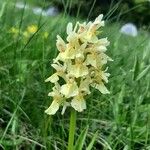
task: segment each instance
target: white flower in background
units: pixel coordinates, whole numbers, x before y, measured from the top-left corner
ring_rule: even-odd
[[[36,8],[32,8],[33,13],[37,15],[48,16],[56,16],[58,13],[58,9],[54,7],[49,7],[48,9],[44,10],[40,7],[34,7]]]
[[[49,16],[54,16],[58,15],[59,12],[57,8],[53,6],[50,7],[46,9],[46,10],[40,7],[33,7],[26,4],[22,2],[17,2],[15,6],[16,8],[21,9],[28,9],[32,11],[34,11],[32,12],[36,15]]]
[[[43,10],[43,9],[39,7],[35,7],[32,9],[34,14],[38,15],[42,14]]]
[[[21,9],[29,9],[29,6],[26,4],[22,2],[17,2],[15,6],[16,8]]]
[[[47,16],[56,16],[58,13],[58,9],[56,7],[52,6],[50,7],[46,9],[48,10],[45,10]]]
[[[123,25],[121,28],[120,32],[124,34],[129,35],[134,37],[137,36],[138,33],[137,28],[134,24],[130,23],[126,23],[128,24]]]
[[[105,64],[106,65],[108,61],[112,61],[112,59],[108,56],[105,53],[109,44],[108,38],[103,38],[99,39],[97,35],[98,35],[98,29],[105,25],[102,19],[103,15],[99,15],[94,22],[85,23],[81,23],[77,22],[74,28],[72,23],[68,23],[67,28],[67,35],[66,42],[57,34],[57,40],[56,45],[59,52],[57,56],[53,61],[52,67],[57,71],[47,79],[44,81],[54,83],[53,91],[48,94],[53,98],[53,100],[49,108],[45,112],[50,115],[54,115],[61,105],[62,107],[63,105],[62,114],[64,113],[67,106],[72,106],[76,111],[81,112],[86,108],[86,101],[85,96],[90,94],[90,87],[93,87],[100,91],[103,94],[110,94],[104,83],[108,83],[108,78],[110,74],[106,72],[108,69],[103,70]]]

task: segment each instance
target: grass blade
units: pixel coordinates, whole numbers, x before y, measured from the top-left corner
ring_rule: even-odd
[[[92,140],[91,141],[86,149],[87,150],[92,150],[94,143],[98,135],[98,130],[93,136]]]
[[[81,133],[78,138],[76,143],[75,146],[74,150],[82,150],[83,148],[83,144],[84,146],[86,136],[88,131],[88,125]]]
[[[148,66],[137,76],[136,81],[138,81],[147,74],[150,68],[150,65]]]
[[[5,10],[6,4],[6,3],[5,1],[2,5],[2,7],[0,11],[0,20],[3,15]]]
[[[24,98],[26,90],[24,88],[22,95],[22,96],[15,110],[14,111],[14,112],[6,127],[4,132],[1,138],[0,143],[2,143],[3,139],[5,136],[8,130],[8,129],[12,122],[16,114],[19,107],[19,106]]]
[[[133,69],[133,78],[134,82],[135,80],[138,75],[139,71],[139,61],[136,55],[135,58]]]

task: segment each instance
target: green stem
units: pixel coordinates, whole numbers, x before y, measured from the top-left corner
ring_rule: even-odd
[[[70,121],[69,134],[68,146],[68,150],[73,150],[74,143],[74,139],[76,124],[76,111],[72,108],[70,117]]]

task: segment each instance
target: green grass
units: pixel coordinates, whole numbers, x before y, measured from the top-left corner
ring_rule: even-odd
[[[56,35],[58,34],[65,38],[66,34],[65,29],[67,22],[71,22],[75,23],[79,18],[72,18],[64,14],[54,17],[44,17],[32,15],[32,12],[23,10],[18,10],[14,7],[14,3],[8,1],[4,7],[5,7],[0,19],[0,147],[7,150],[30,149],[45,149],[52,150],[56,149],[65,150],[67,146],[69,125],[69,115],[70,109],[67,109],[65,114],[62,116],[59,111],[55,116],[49,116],[44,114],[44,110],[50,105],[52,99],[47,96],[47,94],[53,86],[44,82],[45,79],[51,75],[53,71],[50,65],[53,59],[57,54],[57,50],[55,45],[56,41]],[[94,146],[92,150],[97,150],[101,149],[106,150],[150,150],[150,58],[150,41],[149,34],[145,31],[139,31],[138,37],[131,37],[118,33],[121,26],[118,22],[110,25],[108,21],[100,37],[107,37],[111,43],[107,53],[114,61],[109,63],[109,71],[111,75],[107,86],[110,90],[111,94],[107,95],[103,95],[94,90],[87,100],[87,109],[82,113],[77,113],[77,120],[76,139],[84,130],[86,126],[89,126],[86,139],[84,143],[84,148],[88,145],[95,133],[98,133]],[[32,35],[26,39],[21,33],[26,30],[27,26],[35,24],[40,28],[34,35]],[[10,31],[12,27],[19,28],[19,35],[15,36]],[[49,33],[48,38],[44,40],[43,35],[45,31]]]

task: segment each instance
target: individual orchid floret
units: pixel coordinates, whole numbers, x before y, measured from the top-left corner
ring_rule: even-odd
[[[79,59],[74,60],[76,61],[74,65],[71,65],[68,71],[68,73],[77,78],[86,76],[87,74],[88,76],[88,66],[87,68],[86,63]]]
[[[71,105],[76,111],[81,112],[85,109],[86,109],[86,102],[84,98],[84,95],[81,93],[80,93],[74,97],[73,98],[71,101]]]
[[[94,22],[82,23],[77,22],[74,28],[72,23],[68,23],[66,31],[67,35],[66,40],[62,39],[58,34],[57,39],[56,46],[59,52],[57,56],[53,61],[52,67],[55,69],[55,73],[45,80],[46,82],[50,82],[54,84],[53,91],[48,94],[53,98],[53,100],[49,108],[44,112],[50,115],[52,115],[56,113],[60,106],[63,106],[62,113],[63,114],[68,106],[73,107],[76,111],[81,112],[86,109],[86,101],[85,97],[91,93],[91,88],[94,88],[98,90],[103,94],[108,94],[110,93],[106,87],[104,83],[108,83],[108,78],[110,74],[105,71],[107,71],[106,66],[107,62],[113,60],[104,53],[107,51],[107,47],[109,44],[108,38],[100,38],[99,40],[98,34],[98,30],[104,25],[104,21],[102,19],[103,15],[99,15]]]
[[[60,92],[60,87],[58,83],[57,86],[56,84],[53,88],[53,89],[54,90],[47,95],[53,97],[53,101],[50,106],[46,111],[45,109],[45,113],[50,114],[48,115],[52,115],[56,113],[59,108],[59,107],[61,104],[63,100],[63,96]]]
[[[60,92],[67,98],[73,97],[77,95],[78,93],[78,87],[76,81],[73,79],[69,79],[68,83],[65,84],[61,86],[61,88]]]

